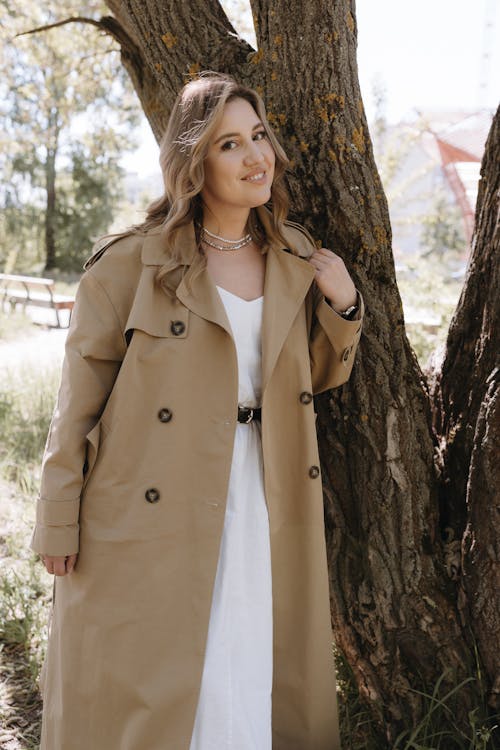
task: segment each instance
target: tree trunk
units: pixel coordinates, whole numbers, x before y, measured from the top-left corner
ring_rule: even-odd
[[[56,172],[55,167],[56,149],[48,145],[45,166],[45,178],[46,200],[45,223],[45,271],[52,270],[57,267],[55,238],[56,234],[55,228],[56,216]]]
[[[230,72],[239,80],[257,89],[264,98],[271,123],[293,163],[288,181],[295,217],[306,225],[318,241],[342,255],[367,303],[366,325],[352,378],[345,387],[317,399],[318,427],[323,470],[333,621],[337,643],[351,664],[363,695],[367,698],[390,743],[402,729],[412,728],[425,709],[416,689],[430,692],[444,672],[443,689],[452,687],[475,671],[473,654],[462,629],[457,606],[457,585],[447,573],[445,551],[439,531],[438,479],[434,464],[435,447],[427,385],[405,335],[401,301],[396,284],[387,204],[375,164],[357,77],[356,51],[357,29],[351,0],[302,2],[298,0],[252,1],[259,51],[234,36],[234,31],[216,0],[176,3],[165,1],[107,0],[118,24],[134,42],[137,53],[132,78],[156,136],[161,135],[177,92],[190,75],[204,68]],[[462,691],[453,721],[466,726],[472,691]],[[482,422],[486,425],[493,415],[495,405],[492,401]]]
[[[476,211],[476,223],[466,283],[449,330],[445,359],[434,386],[435,417],[436,429],[441,439],[441,493],[444,507],[448,510],[447,525],[455,539],[460,540],[465,529],[462,545],[463,574],[461,603],[464,621],[470,624],[492,686],[490,704],[500,710],[500,470],[500,404],[498,355],[500,351],[500,266],[500,228],[498,220],[500,201],[500,107],[495,116],[487,142],[482,165]]]

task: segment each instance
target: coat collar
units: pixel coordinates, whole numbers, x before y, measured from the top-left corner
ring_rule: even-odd
[[[265,274],[262,332],[262,366],[263,392],[268,383],[287,335],[314,278],[316,269],[304,258],[309,255],[310,249],[303,236],[290,224],[286,232],[298,247],[303,258],[285,251],[281,244],[271,243],[268,248]],[[177,298],[193,313],[222,327],[232,336],[230,324],[216,287],[206,268],[200,269],[202,259],[196,245],[194,226],[192,221],[177,232],[176,243],[177,256],[187,268],[176,290]],[[141,257],[143,264],[149,266],[162,266],[167,259],[163,237],[158,229],[147,234],[144,242]],[[269,220],[270,212],[263,207],[258,207],[259,215],[265,226]]]

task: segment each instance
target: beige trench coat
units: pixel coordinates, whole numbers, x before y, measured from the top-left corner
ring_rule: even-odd
[[[92,258],[80,283],[68,337],[59,396],[47,440],[32,548],[41,554],[64,555],[80,551],[73,573],[56,579],[49,642],[41,682],[44,704],[41,750],[189,750],[202,672],[212,595],[224,519],[237,411],[237,358],[229,323],[215,286],[206,269],[193,280],[199,259],[192,223],[177,235],[186,270],[173,299],[153,281],[166,255],[160,233],[123,237]],[[270,521],[274,623],[273,750],[334,750],[339,747],[321,481],[312,394],[340,385],[349,379],[362,322],[345,320],[328,305],[313,282],[315,268],[305,259],[314,249],[305,232],[291,223],[286,230],[304,258],[273,245],[268,249],[265,275],[262,345],[263,369],[262,438],[266,496]]]

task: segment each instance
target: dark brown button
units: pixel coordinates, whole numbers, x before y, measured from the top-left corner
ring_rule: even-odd
[[[313,394],[309,392],[305,391],[301,393],[299,398],[301,403],[304,404],[309,404],[313,399]]]
[[[345,362],[348,360],[351,352],[351,348],[349,347],[343,350],[342,360]]]
[[[171,420],[173,415],[171,410],[167,408],[161,408],[158,413],[158,418],[162,423],[166,423],[170,421]]]
[[[151,488],[146,491],[145,496],[146,500],[151,503],[155,503],[160,499],[160,495],[159,491],[155,488]]]
[[[175,320],[177,321],[172,321],[171,324],[170,328],[172,333],[176,336],[181,335],[185,330],[185,325],[183,321]]]
[[[316,465],[314,465],[310,467],[309,472],[309,476],[314,479],[318,477],[320,473],[320,468]]]

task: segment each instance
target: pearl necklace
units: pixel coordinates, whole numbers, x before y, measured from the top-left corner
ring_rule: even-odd
[[[249,233],[237,240],[229,240],[212,233],[204,227],[202,227],[201,234],[201,240],[210,246],[221,251],[230,251],[239,249],[252,241],[252,235]],[[227,243],[227,246],[222,246],[207,238],[210,237]]]

